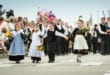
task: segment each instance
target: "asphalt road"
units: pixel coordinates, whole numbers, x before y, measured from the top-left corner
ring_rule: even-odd
[[[82,62],[83,63],[76,63],[76,55],[70,54],[69,55],[63,56],[56,56],[56,60],[55,63],[48,63],[48,58],[47,56],[42,58],[42,60],[39,64],[35,63],[32,63],[30,57],[25,57],[25,60],[21,61],[21,64],[16,64],[15,62],[9,61],[8,62],[8,58],[0,59],[0,75],[110,75],[110,57],[109,55],[105,56],[99,55],[101,54],[97,54],[95,55],[91,54],[84,56],[83,55]]]

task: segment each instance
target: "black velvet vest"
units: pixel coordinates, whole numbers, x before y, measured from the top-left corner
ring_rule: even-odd
[[[65,31],[61,25],[61,29],[59,29],[55,24],[55,30],[56,30],[61,33],[64,33]]]
[[[107,27],[106,29],[106,24],[104,25],[100,24],[101,29],[103,32],[107,32],[106,31]]]
[[[52,31],[48,30],[47,35],[47,42],[50,43],[55,43],[56,41],[55,31]]]

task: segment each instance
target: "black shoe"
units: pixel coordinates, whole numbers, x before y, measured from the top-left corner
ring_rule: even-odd
[[[51,63],[53,61],[49,60],[48,63]]]
[[[105,55],[107,54],[103,53],[100,55],[107,56]]]
[[[36,62],[37,63],[39,63],[38,59]]]
[[[81,63],[81,60],[80,59],[76,59],[77,63]]]
[[[18,64],[20,64],[20,62],[18,61],[15,62]]]
[[[56,61],[50,60],[49,59],[48,63],[54,63]]]
[[[109,51],[107,54],[108,55],[110,55]]]
[[[50,61],[49,59],[48,63],[52,63],[51,59]]]
[[[35,60],[33,60],[32,63],[35,63]]]

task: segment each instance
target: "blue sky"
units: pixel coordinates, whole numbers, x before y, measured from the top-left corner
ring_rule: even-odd
[[[92,14],[93,15],[94,23],[99,22],[99,18],[103,16],[102,14],[102,10],[104,10],[106,15],[106,17],[108,17],[108,13],[107,10],[110,10],[110,0],[0,0],[0,4],[2,4],[6,10],[13,9],[15,10],[15,15],[18,16],[23,16],[23,17],[27,16],[30,20],[34,20],[36,19],[36,15],[39,8],[39,7],[42,8],[46,9],[51,10],[54,12],[57,17],[63,19],[65,21],[70,22],[68,23],[72,24],[77,20],[79,15],[82,15],[84,20],[86,21],[87,20],[90,18],[90,14]]]

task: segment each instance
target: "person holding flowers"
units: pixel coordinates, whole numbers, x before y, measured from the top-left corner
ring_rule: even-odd
[[[88,47],[87,42],[84,36],[86,31],[88,31],[88,30],[84,28],[83,24],[83,20],[78,20],[78,23],[77,21],[78,28],[75,29],[73,33],[74,41],[74,50],[77,51],[77,59],[76,59],[78,64],[79,63],[81,62],[81,57],[84,50],[88,50]]]
[[[16,61],[17,64],[21,63],[20,62],[20,60],[24,59],[25,52],[24,47],[24,41],[23,30],[21,30],[19,25],[16,25],[15,27],[15,31],[12,32],[13,36],[13,40],[10,47],[9,52],[9,60],[12,61]]]
[[[34,62],[39,63],[40,60],[41,62],[41,57],[44,56],[44,52],[43,49],[44,51],[43,47],[42,43],[43,44],[42,38],[42,34],[41,31],[37,28],[35,27],[32,31],[32,39],[31,37],[32,41],[29,49],[29,53],[28,56],[30,56],[32,60],[33,63],[36,63]]]

